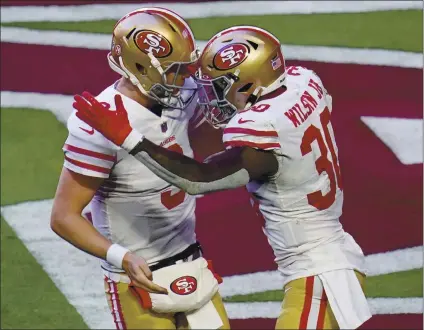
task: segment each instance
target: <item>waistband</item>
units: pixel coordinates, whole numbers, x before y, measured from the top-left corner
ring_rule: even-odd
[[[197,243],[191,244],[191,245],[181,252],[175,255],[159,261],[149,265],[149,268],[153,271],[172,265],[183,262],[192,261],[202,256],[202,250],[201,246],[199,242],[195,242]]]
[[[179,263],[192,261],[202,257],[202,249],[200,243],[196,242],[197,243],[192,244],[181,252],[175,255],[159,261],[149,265],[149,267],[152,272],[160,269],[166,267]],[[126,273],[120,272],[114,272],[105,268],[101,266],[103,272],[106,277],[114,281],[128,283],[130,283],[130,280]]]

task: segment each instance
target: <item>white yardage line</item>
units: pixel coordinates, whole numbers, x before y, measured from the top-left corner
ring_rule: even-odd
[[[1,22],[18,22],[29,21],[33,22],[46,21],[85,21],[109,19],[118,19],[127,13],[142,7],[156,6],[170,9],[178,13],[187,19],[211,17],[236,16],[259,15],[329,13],[341,13],[364,12],[403,9],[422,9],[422,1],[298,1],[216,1],[203,3],[161,3],[155,2],[139,4],[97,4],[73,6],[19,6],[1,7]]]
[[[110,50],[110,47],[112,39],[112,35],[107,34],[64,31],[36,30],[24,28],[8,27],[1,26],[1,42],[6,42],[24,44],[54,46],[59,46],[75,48],[106,50]]]
[[[27,108],[51,111],[61,123],[65,124],[73,110],[72,106],[73,100],[73,96],[62,95],[58,94],[47,94],[26,92],[1,91],[1,107],[22,108]]]
[[[374,276],[388,274],[398,272],[407,271],[413,269],[419,269],[423,267],[423,246],[419,246],[415,247],[402,249],[381,253],[374,254],[366,256],[365,261],[365,267],[368,271],[367,274],[369,276]]]
[[[423,58],[421,53],[417,53],[391,50],[375,49],[349,48],[337,47],[309,46],[305,46],[283,45],[282,48],[286,59],[291,60],[300,60],[333,63],[391,66],[409,68],[423,68]],[[5,27],[1,27],[1,41],[13,43],[58,46],[91,49],[110,50],[111,36],[107,34],[87,33],[63,31],[50,31],[34,30],[25,28]],[[205,46],[206,41],[197,41],[198,45],[201,49]]]
[[[397,157],[401,163],[406,165],[423,163],[423,119],[398,118],[390,117],[361,116],[361,119],[376,136],[386,144]]]

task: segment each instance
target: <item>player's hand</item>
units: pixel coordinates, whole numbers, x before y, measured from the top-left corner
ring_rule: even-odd
[[[153,278],[150,269],[144,259],[130,252],[128,252],[124,257],[123,261],[122,266],[134,285],[143,289],[151,293],[162,294],[168,294],[167,289],[164,288],[152,282]]]
[[[75,95],[73,106],[77,111],[76,116],[85,122],[93,128],[98,131],[108,139],[117,145],[121,146],[132,130],[125,107],[124,107],[121,95],[115,95],[115,102],[116,110],[109,110],[109,107],[97,101],[93,95],[86,91],[79,95]]]

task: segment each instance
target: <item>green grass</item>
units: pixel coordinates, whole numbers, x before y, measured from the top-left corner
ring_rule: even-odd
[[[285,44],[337,46],[394,49],[409,51],[421,52],[423,48],[423,33],[422,28],[423,12],[419,10],[403,10],[398,11],[391,11],[360,13],[332,14],[247,16],[233,17],[217,17],[198,19],[190,19],[189,22],[198,40],[207,40],[215,33],[225,28],[235,25],[256,25],[272,32]],[[59,30],[101,33],[111,33],[116,20],[103,20],[101,21],[79,22],[29,22],[3,23],[4,26],[17,26],[45,30]]]
[[[12,204],[23,201],[53,198],[63,159],[61,148],[67,136],[66,128],[49,111],[37,111],[33,109],[15,109],[1,108],[1,199],[2,205]],[[1,329],[88,329],[82,318],[68,301],[5,221],[1,217]]]
[[[36,200],[50,198],[54,196],[58,178],[62,167],[63,159],[62,147],[67,135],[67,131],[64,125],[58,121],[52,113],[47,111],[38,111],[27,109],[15,109],[1,108],[1,115],[1,204],[5,205],[30,200]]]
[[[414,270],[389,274],[370,277],[367,278],[365,284],[366,297],[378,298],[395,297],[403,298],[408,297],[418,297],[423,296],[423,268]],[[223,299],[227,302],[246,302],[253,301],[257,302],[274,301],[282,301],[283,297],[283,290],[274,290],[245,295],[238,295]]]
[[[71,304],[67,300],[33,256],[29,252],[7,223],[1,217],[1,329],[88,329],[82,318]]]
[[[416,269],[409,271],[401,272],[371,277],[367,278],[365,288],[366,295],[369,297],[381,298],[392,297],[406,298],[405,297],[423,297],[423,269]]]

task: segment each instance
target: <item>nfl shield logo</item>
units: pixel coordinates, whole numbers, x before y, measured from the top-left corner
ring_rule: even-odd
[[[167,123],[165,122],[161,124],[161,130],[164,134],[167,130],[169,128],[167,127]]]

